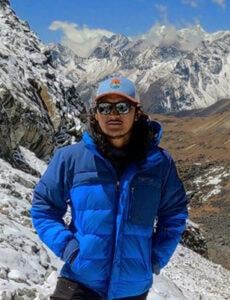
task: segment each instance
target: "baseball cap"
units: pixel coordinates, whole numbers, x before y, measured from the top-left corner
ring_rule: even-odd
[[[132,102],[138,105],[140,102],[139,98],[137,94],[135,84],[130,80],[124,77],[111,77],[99,83],[98,90],[97,88],[95,99],[93,100],[97,101],[101,99],[102,97],[113,94],[122,96]]]

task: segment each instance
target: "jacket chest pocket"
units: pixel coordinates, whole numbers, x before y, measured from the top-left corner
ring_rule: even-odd
[[[135,185],[131,186],[130,191],[130,195],[128,213],[128,222],[135,224],[146,226],[153,226],[155,218],[156,217],[159,204],[161,195],[161,189],[159,184],[152,179],[148,179],[144,180],[138,180]]]

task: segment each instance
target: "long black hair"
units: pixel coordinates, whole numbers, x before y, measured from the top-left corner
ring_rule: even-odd
[[[146,156],[151,147],[154,143],[154,137],[156,132],[154,130],[150,125],[150,121],[149,116],[144,113],[140,107],[136,108],[136,113],[138,117],[137,121],[135,121],[133,127],[131,131],[131,135],[130,140],[128,144],[125,148],[129,155],[129,161],[139,161],[143,160]],[[90,110],[88,124],[88,130],[98,148],[105,156],[109,158],[111,154],[111,147],[106,136],[102,131],[95,117],[96,108],[91,108]]]

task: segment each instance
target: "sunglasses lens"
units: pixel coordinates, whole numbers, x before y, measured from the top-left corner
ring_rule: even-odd
[[[97,105],[97,109],[100,114],[107,115],[111,113],[114,108],[118,114],[126,114],[130,112],[131,104],[132,103],[126,102],[111,103],[109,102],[102,102]]]
[[[112,109],[112,104],[110,103],[99,103],[97,107],[98,112],[101,114],[106,115],[111,113]]]
[[[116,111],[120,114],[125,114],[129,113],[131,105],[130,103],[126,102],[120,102],[116,104]]]

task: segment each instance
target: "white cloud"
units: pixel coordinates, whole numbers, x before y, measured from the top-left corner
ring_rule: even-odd
[[[150,45],[153,44],[157,46],[161,45],[162,46],[168,46],[172,44],[176,39],[176,30],[174,26],[169,24],[167,25],[162,25],[159,23],[157,23],[151,27],[148,32],[138,37],[139,38],[145,39]]]
[[[157,9],[160,14],[161,20],[165,23],[167,22],[168,18],[167,13],[168,15],[168,11],[167,6],[166,6],[159,4],[155,4],[155,8]]]
[[[84,57],[88,57],[92,51],[98,44],[102,36],[106,36],[109,37],[115,34],[111,32],[106,30],[100,29],[91,29],[86,26],[80,27],[77,24],[73,23],[66,22],[60,21],[55,21],[50,25],[49,29],[53,31],[60,30],[63,32],[63,36],[61,40],[61,43],[65,46],[69,47],[71,49],[78,55]]]
[[[193,7],[197,7],[198,5],[198,1],[196,0],[182,0],[182,3],[187,4]]]
[[[199,3],[199,0],[182,0],[183,5],[184,4],[187,4],[193,7],[197,7]],[[211,0],[212,2],[217,4],[221,6],[223,8],[227,7],[226,6],[226,0]]]
[[[225,0],[212,0],[213,2],[219,5],[223,8],[227,7],[226,6]]]
[[[198,23],[186,26],[186,28],[180,30],[173,25],[169,23],[167,16],[167,7],[162,5],[157,4],[155,7],[159,12],[162,20],[155,23],[147,32],[140,35],[132,36],[128,36],[129,40],[144,39],[145,41],[145,45],[152,46],[166,46],[164,47],[175,45],[181,49],[191,51],[199,45],[204,38],[206,34]],[[55,21],[50,25],[49,29],[54,31],[59,30],[63,31],[63,36],[60,42],[74,51],[78,55],[82,57],[88,57],[97,46],[99,43],[102,36],[110,37],[115,33],[102,29],[92,29],[86,26],[80,27],[77,24],[73,23],[59,21]]]
[[[145,39],[147,46],[166,46],[164,47],[175,45],[181,49],[181,50],[190,51],[196,48],[201,42],[205,37],[205,32],[199,24],[194,25],[187,28],[181,29],[177,29],[174,25],[170,24],[163,25],[158,22],[151,27],[149,31],[139,36],[133,37],[133,39]]]
[[[170,23],[168,19],[168,10],[167,6],[156,4],[155,7],[160,14],[160,21],[155,22],[155,23],[146,33],[136,36],[132,37],[132,39],[145,39],[145,45],[152,46],[161,46],[165,47],[174,45],[182,50],[191,51],[200,45],[201,41],[205,39],[206,33],[202,28],[197,20],[191,25],[186,26],[186,28],[180,29],[176,28],[176,26]],[[198,0],[182,0],[191,5],[196,5]]]

